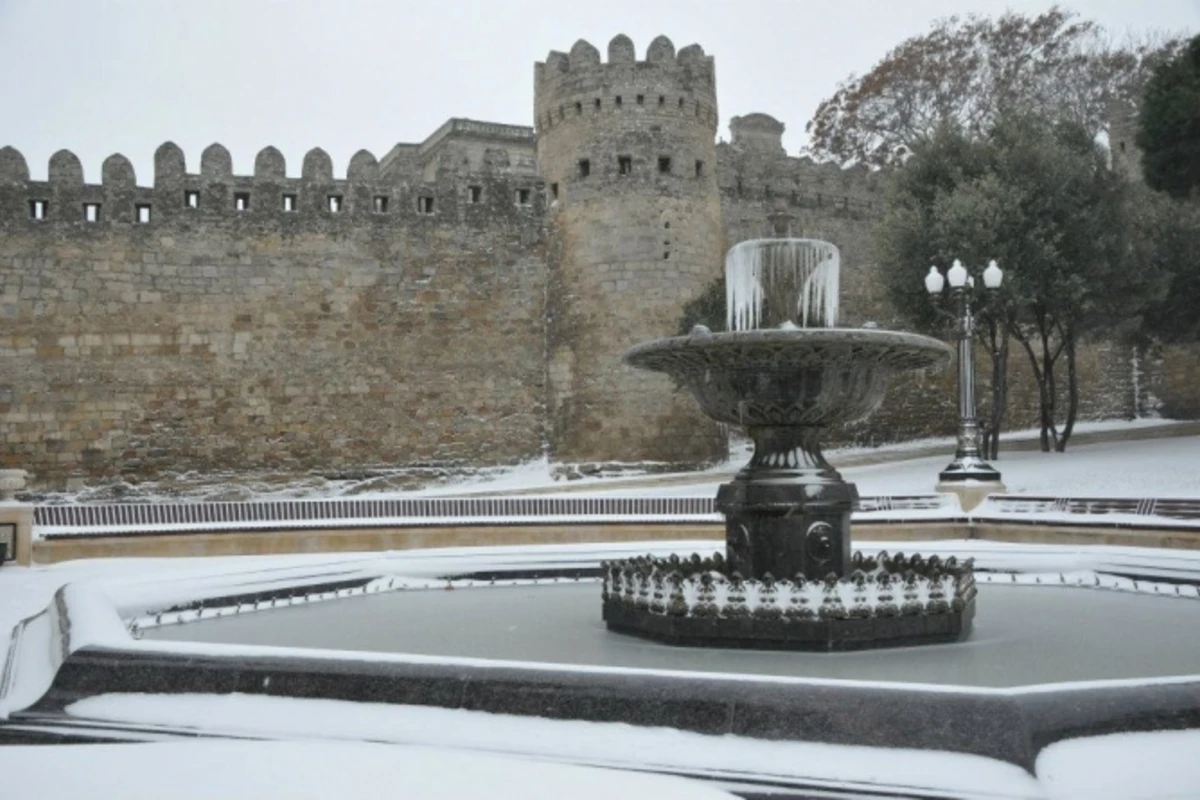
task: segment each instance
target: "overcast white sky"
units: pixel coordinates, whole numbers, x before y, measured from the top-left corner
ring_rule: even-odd
[[[109,153],[122,152],[133,161],[141,184],[151,184],[153,149],[170,138],[184,149],[191,172],[198,169],[200,150],[215,140],[230,148],[236,173],[250,173],[256,151],[271,143],[285,153],[289,174],[298,174],[303,152],[316,145],[327,149],[340,176],[353,152],[364,147],[381,157],[395,142],[421,141],[450,116],[531,125],[533,62],[584,37],[604,52],[609,38],[622,31],[633,38],[640,59],[653,36],[665,32],[679,47],[698,41],[716,60],[723,137],[729,117],[762,110],[786,122],[785,147],[794,155],[804,143],[804,127],[817,105],[848,74],[865,72],[896,43],[925,30],[933,19],[964,12],[1042,11],[1051,5],[1044,0],[569,0],[93,0],[0,0],[0,146],[11,143],[25,154],[34,179],[44,178],[48,156],[65,146],[81,157],[88,182],[98,182],[101,162]],[[1200,0],[1076,0],[1063,4],[1121,36],[1130,31],[1163,30],[1194,34],[1200,30]]]

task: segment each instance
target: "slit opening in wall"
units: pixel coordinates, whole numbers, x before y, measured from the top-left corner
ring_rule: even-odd
[[[668,156],[659,156],[658,161],[658,172],[664,174],[669,174],[671,171],[671,158]]]
[[[87,222],[100,222],[100,203],[84,203],[83,206],[84,220]]]
[[[557,200],[559,197],[559,184],[556,182],[550,184],[550,188],[551,196],[552,200]]]
[[[373,209],[375,213],[385,213],[388,211],[389,201],[389,197],[377,195],[373,197]]]
[[[285,212],[292,212],[296,211],[297,196],[294,194],[284,194],[282,197],[282,207]]]
[[[637,94],[636,97],[636,103],[640,106],[644,105],[645,98],[645,94]]]
[[[581,101],[577,101],[575,104],[575,110],[577,115],[582,115],[583,106]]]
[[[615,97],[615,107],[620,108],[622,105],[622,96],[618,95],[616,96]]]
[[[516,200],[518,205],[523,206],[527,206],[531,204],[531,198],[532,194],[530,189],[526,188],[519,188],[516,193]]]
[[[481,202],[482,198],[482,187],[477,185],[468,186],[468,199],[471,204],[477,204]]]
[[[594,111],[601,111],[601,99],[597,97],[594,101]]]
[[[343,196],[339,195],[327,195],[327,208],[332,213],[340,213],[343,209]]]
[[[185,208],[196,209],[199,207],[200,199],[200,193],[196,190],[185,190],[184,195],[184,202]]]
[[[578,169],[579,177],[584,178],[590,175],[590,159],[580,159],[578,162]]]
[[[664,107],[666,102],[666,98],[663,94],[658,97],[658,105],[660,108]]]
[[[700,178],[704,176],[704,161],[700,160],[695,160],[695,177]]]
[[[234,193],[234,202],[235,210],[240,211],[247,211],[250,207],[250,194],[245,192]]]
[[[149,223],[151,220],[151,206],[148,204],[135,204],[135,217],[138,223]]]
[[[29,210],[30,218],[34,220],[45,220],[48,210],[48,202],[44,200],[31,200],[29,203]]]
[[[631,156],[618,156],[618,170],[620,175],[627,175],[632,173],[632,160]]]

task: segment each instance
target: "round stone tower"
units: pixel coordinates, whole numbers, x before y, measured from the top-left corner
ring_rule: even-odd
[[[663,462],[676,465],[705,463],[726,455],[724,433],[697,410],[689,394],[661,376],[622,365],[621,354],[637,343],[675,334],[683,306],[720,274],[725,245],[716,174],[715,136],[718,120],[713,59],[695,44],[676,52],[671,40],[661,36],[651,42],[644,61],[637,60],[632,40],[620,34],[609,43],[606,62],[589,42],[579,40],[568,54],[555,51],[535,67],[535,126],[539,169],[547,185],[551,239],[550,278],[547,299],[549,442],[551,459],[561,464],[588,462]]]

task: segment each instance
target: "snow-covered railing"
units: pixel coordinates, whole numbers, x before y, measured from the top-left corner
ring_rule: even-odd
[[[872,513],[894,511],[938,511],[958,507],[954,496],[949,494],[921,495],[893,496],[889,495],[861,497],[855,509],[856,513]]]
[[[284,500],[227,502],[47,505],[35,508],[35,537],[46,539],[73,536],[118,536],[302,529],[509,525],[722,523],[712,497],[630,497],[561,495],[548,497],[492,497]],[[1010,495],[990,496],[968,515],[961,511],[952,494],[869,496],[860,498],[854,517],[857,523],[882,523],[898,521],[982,521],[1141,527],[1200,528],[1200,499],[1140,498],[1063,498]]]
[[[1011,520],[1015,518],[1033,522],[1082,524],[1085,517],[1091,517],[1101,524],[1132,525],[1148,527],[1164,523],[1176,528],[1182,524],[1189,527],[1200,527],[1200,499],[1176,498],[1081,498],[1005,495],[992,495],[986,499],[970,513],[973,520]]]
[[[48,505],[35,508],[35,535],[42,538],[308,528],[437,526],[452,525],[510,525],[583,523],[609,524],[632,523],[655,524],[723,521],[711,497],[601,497],[557,496],[553,497],[506,497],[285,500],[228,502]],[[921,512],[947,509],[946,495],[863,497],[859,509],[869,517],[897,511]]]
[[[475,497],[467,498],[340,499],[221,502],[39,506],[35,511],[35,531],[43,538],[58,536],[187,532],[262,529],[477,524],[520,524],[565,522],[643,522],[718,521],[711,498],[698,497],[640,498],[604,497]]]

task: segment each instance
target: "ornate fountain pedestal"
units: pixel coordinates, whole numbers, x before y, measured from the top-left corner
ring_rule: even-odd
[[[715,506],[725,517],[728,568],[746,578],[802,576],[810,581],[847,573],[850,562],[850,515],[859,497],[855,485],[848,483],[822,458],[813,429],[793,427],[763,427],[750,430],[757,447],[750,464],[731,482],[719,487]]]

